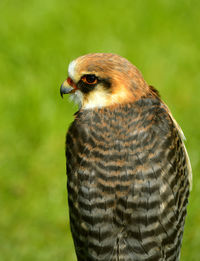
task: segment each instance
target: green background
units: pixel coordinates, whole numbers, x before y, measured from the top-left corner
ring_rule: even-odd
[[[157,88],[183,130],[187,139],[186,144],[193,168],[193,188],[188,209],[181,257],[182,261],[200,261],[200,216],[199,207],[200,181],[198,172],[200,167],[200,49],[200,1],[179,0],[141,1],[126,0],[120,1],[112,0],[90,1],[70,0],[66,1],[46,0],[7,1],[1,0],[0,6],[0,151],[0,260],[6,261],[39,260],[45,261],[50,260],[76,260],[70,232],[67,203],[64,146],[65,134],[77,108],[66,97],[62,100],[59,95],[59,86],[67,76],[67,67],[69,62],[80,55],[92,52],[112,52],[117,53],[127,58],[141,70],[147,82]]]

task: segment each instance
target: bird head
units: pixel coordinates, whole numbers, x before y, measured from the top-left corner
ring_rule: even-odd
[[[68,69],[68,78],[63,83],[60,88],[60,93],[63,98],[63,94],[71,94],[72,99],[79,104],[79,107],[86,109],[109,106],[126,103],[133,102],[139,99],[143,96],[146,95],[149,89],[148,84],[144,80],[139,70],[127,60],[119,55],[107,53],[95,53],[93,54],[88,54],[80,57],[70,63]]]

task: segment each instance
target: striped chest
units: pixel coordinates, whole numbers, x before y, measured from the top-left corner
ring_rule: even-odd
[[[176,245],[176,250],[173,254],[175,259],[168,259],[178,261],[188,194],[188,187],[187,168],[183,162],[185,157],[180,138],[169,116],[161,105],[159,100],[145,99],[133,105],[129,104],[117,107],[83,111],[78,113],[68,132],[66,144],[68,187],[68,194],[71,228],[78,260],[167,260],[167,252]],[[153,259],[144,259],[148,256]],[[183,191],[180,193],[181,185]]]

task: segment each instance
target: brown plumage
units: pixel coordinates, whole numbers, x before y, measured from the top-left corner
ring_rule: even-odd
[[[157,91],[146,83],[138,69],[125,59],[117,55],[111,54],[91,54],[80,57],[69,65],[69,77],[61,87],[61,95],[70,92],[81,108],[75,115],[75,119],[68,130],[66,142],[68,200],[69,204],[71,229],[78,261],[95,261],[99,260],[126,261],[156,261],[160,260],[175,261],[179,260],[181,245],[191,180],[191,168],[188,156],[183,141],[183,134],[167,107],[160,98]]]

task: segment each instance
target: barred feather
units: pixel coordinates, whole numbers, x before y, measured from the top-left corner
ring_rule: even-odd
[[[185,147],[179,132],[166,107],[156,95],[148,95],[135,102],[108,107],[83,110],[79,111],[67,134],[66,145],[67,168],[68,182],[67,181],[71,228],[78,260],[96,261],[104,260],[119,261],[156,261],[160,260],[173,261],[179,261],[181,245],[189,193],[189,170]]]

